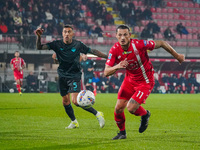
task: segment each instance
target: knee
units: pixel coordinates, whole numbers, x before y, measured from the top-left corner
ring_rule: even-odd
[[[134,105],[129,105],[127,106],[127,110],[132,114],[136,113],[135,112],[139,107],[140,106],[136,104]]]
[[[62,99],[63,105],[69,105],[70,104],[70,100],[67,96],[63,96]]]
[[[136,109],[132,107],[128,107],[127,105],[127,110],[132,114],[134,114],[136,110]]]
[[[119,107],[115,107],[115,111],[118,115],[118,113],[121,113],[125,110],[123,108]]]
[[[73,97],[72,98],[72,103],[77,106],[78,105],[77,100],[77,96]]]

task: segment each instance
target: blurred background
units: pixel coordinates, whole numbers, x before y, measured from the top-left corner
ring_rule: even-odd
[[[121,24],[127,24],[131,27],[132,38],[143,39],[164,40],[174,47],[177,52],[185,54],[187,60],[180,66],[165,50],[161,49],[155,50],[149,53],[150,58],[155,70],[155,82],[154,93],[200,93],[200,4],[200,0],[108,0],[28,0],[0,0],[0,92],[9,92],[11,88],[16,92],[16,87],[12,71],[10,67],[10,61],[14,56],[14,51],[19,51],[21,57],[25,60],[27,67],[24,72],[23,88],[24,92],[59,92],[57,84],[57,69],[58,65],[53,63],[52,57],[53,51],[40,51],[36,50],[36,37],[33,31],[40,26],[44,29],[44,33],[42,37],[42,43],[44,43],[59,39],[62,39],[62,27],[66,24],[73,24],[75,31],[75,38],[81,41],[92,48],[95,48],[107,54],[111,47],[117,40],[115,37],[116,27]],[[107,78],[103,76],[103,72],[106,60],[90,56],[87,57],[94,62],[94,70],[93,85],[97,92],[108,93],[113,93],[117,92],[124,77],[124,70],[121,70],[111,77]],[[35,82],[34,86],[30,83]]]

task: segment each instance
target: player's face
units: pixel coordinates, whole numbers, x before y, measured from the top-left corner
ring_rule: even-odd
[[[87,59],[87,55],[83,54],[82,57],[85,62]]]
[[[72,42],[72,37],[73,39],[74,34],[73,30],[70,28],[63,28],[63,33],[62,31],[63,39],[64,43],[69,44]]]
[[[13,56],[18,57],[20,56],[19,52],[15,52],[15,55]]]
[[[130,38],[131,34],[130,34],[128,29],[118,29],[117,31],[116,38],[117,38],[119,43],[120,43],[121,46],[128,46],[130,42]]]

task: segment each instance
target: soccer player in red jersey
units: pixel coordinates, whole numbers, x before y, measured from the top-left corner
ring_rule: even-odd
[[[154,84],[154,72],[152,64],[149,60],[147,50],[151,51],[154,49],[162,48],[172,55],[173,57],[177,59],[180,64],[185,60],[184,55],[176,52],[167,42],[163,41],[144,40],[130,39],[131,35],[129,27],[125,25],[121,25],[117,27],[116,33],[116,37],[118,40],[110,50],[108,56],[105,67],[104,74],[107,76],[114,74],[117,70],[122,69],[126,69],[126,74],[123,82],[118,92],[118,97],[114,112],[115,120],[118,127],[120,131],[112,140],[121,139],[126,139],[125,120],[124,110],[127,106],[128,111],[136,116],[141,116],[141,123],[139,129],[140,133],[144,132],[148,126],[148,122],[150,117],[150,112],[142,107],[141,104],[144,103],[147,98],[151,92],[153,88]]]
[[[17,85],[17,89],[21,97],[22,93],[21,90],[23,79],[23,70],[26,66],[25,62],[22,58],[18,57],[20,56],[20,54],[17,50],[14,55],[15,55],[15,58],[11,59],[10,64],[11,68],[12,68],[15,80],[17,84],[16,87]]]

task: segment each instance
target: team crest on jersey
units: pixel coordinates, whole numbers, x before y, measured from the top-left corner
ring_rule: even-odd
[[[121,57],[121,55],[119,55],[118,58],[119,60]]]
[[[108,59],[111,59],[112,56],[111,52],[108,57]]]
[[[147,45],[147,41],[145,40],[143,40],[145,47]]]
[[[76,51],[76,48],[72,48],[71,51],[74,52]]]

